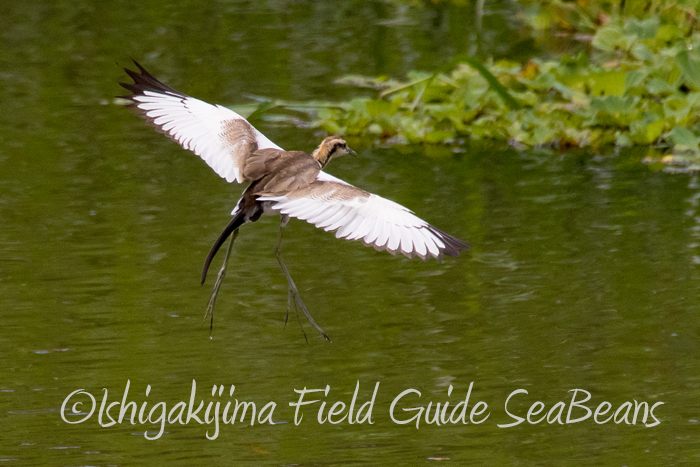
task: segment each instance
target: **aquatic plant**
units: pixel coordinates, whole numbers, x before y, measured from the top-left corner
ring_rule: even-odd
[[[609,16],[599,11],[584,11],[587,2],[577,2],[577,28],[588,28],[592,31],[590,52],[553,59],[535,58],[523,64],[505,60],[481,62],[469,57],[458,57],[448,65],[434,72],[413,71],[403,80],[375,77],[347,76],[338,80],[339,84],[367,88],[369,96],[317,107],[311,124],[332,133],[375,137],[385,142],[398,144],[419,143],[451,144],[464,139],[484,139],[505,140],[516,146],[595,147],[611,144],[618,146],[648,145],[664,148],[677,160],[697,160],[700,155],[700,34],[695,17],[700,1],[683,2],[656,2],[636,16]],[[572,2],[542,2],[536,8],[570,8]],[[530,11],[530,21],[537,26],[538,13]]]

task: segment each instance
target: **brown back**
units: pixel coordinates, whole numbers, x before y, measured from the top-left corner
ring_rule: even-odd
[[[249,155],[243,168],[243,174],[246,180],[257,181],[253,194],[260,196],[279,196],[306,186],[314,182],[320,171],[320,165],[312,156],[301,151],[286,151],[275,149],[263,149],[256,151]]]

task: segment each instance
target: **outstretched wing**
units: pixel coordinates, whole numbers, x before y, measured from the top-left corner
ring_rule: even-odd
[[[203,159],[216,173],[229,182],[236,181],[240,183],[246,181],[241,170],[248,155],[257,150],[266,148],[281,149],[251,125],[241,116],[229,109],[218,105],[212,105],[184,94],[165,85],[148,73],[141,65],[134,61],[140,72],[125,69],[126,73],[133,79],[134,83],[118,83],[133,94],[123,97],[132,101],[131,106],[136,108],[148,123],[177,142],[184,148],[192,151]]]
[[[460,250],[470,249],[468,244],[441,231],[414,215],[410,210],[394,202],[355,187],[327,174],[321,172],[317,181],[301,189],[289,192],[283,196],[260,196],[258,200],[272,202],[272,208],[283,214],[303,220],[327,231],[337,231],[335,237],[350,240],[360,240],[367,246],[371,246],[380,251],[385,250],[393,254],[399,252],[410,258],[417,256],[425,260],[433,257],[440,261],[445,253],[450,256],[458,256]]]
[[[289,192],[283,196],[262,196],[259,200],[273,202],[273,208],[283,214],[305,220],[327,231],[337,231],[336,237],[362,241],[366,245],[395,254],[399,252],[411,258],[417,255],[426,261],[431,257],[441,260],[444,254],[458,256],[460,250],[468,249],[469,245],[439,230],[420,219],[403,206],[360,189],[321,171],[317,177],[317,181],[301,189]],[[139,72],[124,69],[134,83],[119,83],[133,94],[123,97],[132,101],[132,105],[148,123],[203,159],[220,176],[230,182],[249,182],[243,174],[247,156],[260,149],[281,149],[236,113],[222,106],[209,104],[172,89],[159,81],[134,60]]]

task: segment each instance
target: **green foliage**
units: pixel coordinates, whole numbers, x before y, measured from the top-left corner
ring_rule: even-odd
[[[403,81],[382,78],[346,77],[341,83],[369,89],[376,94],[319,109],[313,124],[330,132],[354,135],[371,135],[392,143],[448,143],[464,138],[505,140],[517,144],[563,147],[614,144],[619,146],[646,145],[666,146],[700,158],[700,34],[696,31],[695,13],[699,2],[688,0],[680,3],[656,2],[645,10],[656,12],[650,17],[630,15],[626,20],[606,18],[605,24],[600,26],[580,19],[591,15],[581,10],[578,24],[593,28],[592,53],[561,57],[556,60],[535,59],[525,64],[503,61],[482,63],[468,57],[462,57],[443,69],[433,73],[413,72]],[[580,1],[574,4],[580,10],[592,6]],[[570,9],[572,2],[549,2]]]

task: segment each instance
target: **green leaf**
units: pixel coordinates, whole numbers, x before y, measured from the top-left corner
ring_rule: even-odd
[[[664,80],[659,78],[654,78],[649,81],[646,87],[649,93],[655,95],[660,94],[673,93],[675,92],[675,88]]]
[[[662,45],[670,41],[683,37],[683,32],[677,25],[673,24],[663,24],[657,31],[655,39]]]
[[[512,109],[518,109],[522,108],[522,105],[510,95],[508,91],[488,69],[484,65],[484,64],[468,56],[459,56],[451,63],[460,62],[465,62],[475,69],[488,81],[490,86],[494,89],[505,103]],[[455,66],[451,64],[450,68]]]
[[[366,109],[369,116],[375,118],[382,116],[389,116],[394,113],[394,108],[391,103],[384,100],[371,100],[366,102]]]
[[[639,60],[650,61],[654,60],[654,55],[645,44],[637,43],[632,48],[631,52],[632,56],[633,56]]]
[[[639,20],[635,18],[631,18],[626,21],[623,27],[623,30],[626,35],[633,35],[642,40],[651,39],[655,37],[659,28],[660,22],[659,17],[653,16],[643,20]]]
[[[368,109],[368,105],[369,100],[362,98],[354,98],[349,103],[349,110],[357,114],[357,116],[362,116],[367,117],[369,116]]]
[[[611,95],[620,96],[624,95],[626,87],[626,73],[623,71],[614,70],[590,74],[588,82],[591,89],[591,94],[595,96],[607,96]]]
[[[370,133],[377,134],[381,134],[383,133],[383,129],[382,126],[376,123],[372,123],[368,128],[368,130]]]
[[[616,146],[623,147],[629,147],[633,145],[632,141],[628,135],[624,133],[619,133],[618,131],[615,138],[615,142]]]
[[[588,56],[583,52],[579,52],[576,56],[572,57],[564,53],[561,58],[561,65],[572,68],[586,68],[589,64],[589,60]]]
[[[627,114],[636,112],[635,106],[638,101],[637,96],[625,96],[624,98],[617,96],[605,96],[603,97],[597,97],[592,99],[590,105],[591,109],[605,111],[612,115]]]
[[[557,79],[555,75],[551,73],[542,73],[537,76],[534,80],[530,81],[530,85],[535,89],[549,90],[553,88],[557,81]]]
[[[631,122],[630,127],[630,136],[633,142],[640,144],[652,144],[661,134],[665,126],[665,123],[663,119],[659,119],[650,123],[645,120],[639,120]]]
[[[425,141],[432,144],[444,143],[454,138],[454,134],[452,131],[442,130],[434,130],[428,132],[424,135]]]
[[[645,69],[639,69],[635,70],[632,70],[626,73],[625,78],[625,93],[629,91],[633,87],[641,86],[644,81],[648,75],[648,71]]]
[[[265,101],[260,104],[247,118],[248,121],[254,121],[260,118],[263,114],[272,109],[278,106],[278,103],[274,101]]]
[[[600,28],[596,33],[592,40],[592,45],[601,50],[611,52],[615,50],[616,48],[624,46],[624,34],[622,28],[618,25],[612,24],[607,26]]]
[[[388,95],[396,92],[402,90],[413,87],[414,85],[426,82],[432,81],[437,74],[434,74],[426,77],[424,76],[413,80],[407,83],[397,85],[389,89],[385,90],[380,93],[380,97],[384,97]]]
[[[699,150],[700,138],[692,132],[686,128],[680,127],[675,127],[668,135],[674,143],[679,151],[689,150],[695,152],[695,153],[700,152]]]
[[[697,90],[700,90],[700,60],[698,60],[697,54],[687,50],[683,50],[676,55],[676,64],[681,72],[682,77],[687,85],[689,85]]]
[[[650,123],[647,127],[647,140],[650,144],[656,141],[661,135],[665,127],[666,123],[663,119],[660,118],[654,122]]]

